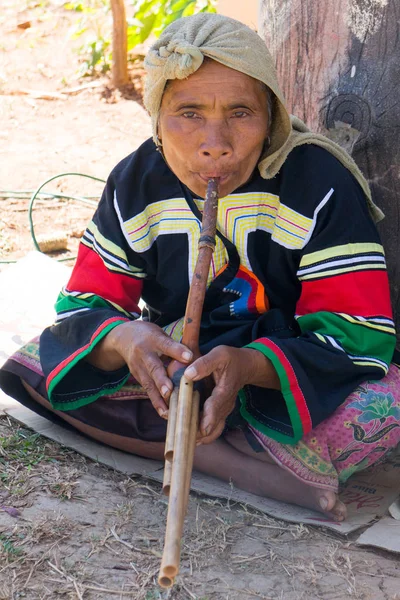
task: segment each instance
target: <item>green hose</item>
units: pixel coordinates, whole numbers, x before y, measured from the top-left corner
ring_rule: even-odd
[[[105,180],[86,174],[73,172],[69,172],[56,175],[48,179],[37,188],[34,192],[27,190],[22,190],[18,191],[14,190],[0,190],[0,197],[6,198],[12,196],[20,198],[30,198],[28,209],[28,217],[30,232],[35,249],[40,252],[41,251],[36,238],[33,222],[33,209],[35,201],[39,198],[44,200],[48,200],[57,198],[78,201],[94,207],[95,208],[99,202],[95,200],[96,196],[76,196],[50,192],[42,192],[41,190],[50,182],[56,179],[68,176],[76,176],[88,178],[104,184]],[[0,264],[9,264],[17,262],[16,260],[0,260]],[[77,257],[69,257],[67,258],[57,259],[59,263],[75,259]]]
[[[28,209],[28,217],[31,236],[36,250],[41,251],[37,241],[34,230],[32,214],[34,202],[35,202],[36,198],[41,191],[43,187],[55,179],[67,176],[77,176],[84,177],[100,182],[105,183],[105,181],[96,177],[80,173],[71,172],[69,173],[63,173],[52,177],[48,179],[42,184],[41,184],[33,194],[30,201]],[[84,197],[75,197],[80,200],[93,205],[93,202],[83,198]]]

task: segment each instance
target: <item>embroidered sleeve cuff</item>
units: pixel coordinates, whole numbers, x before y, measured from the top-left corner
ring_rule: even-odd
[[[94,401],[106,393],[112,393],[121,388],[129,377],[129,371],[126,367],[110,372],[99,369],[81,360],[93,350],[97,343],[115,327],[128,320],[118,317],[114,317],[106,320],[95,330],[87,344],[81,347],[66,358],[51,371],[47,379],[47,391],[49,399],[53,407],[58,410],[71,410],[79,408]],[[85,381],[85,389],[82,389],[82,381]]]
[[[290,362],[280,347],[268,338],[261,338],[245,346],[262,352],[272,363],[278,375],[281,385],[281,397],[285,403],[290,422],[290,426],[276,419],[263,419],[262,423],[258,418],[259,414],[252,405],[251,399],[253,386],[248,386],[249,390],[241,390],[240,395],[242,416],[254,427],[266,435],[282,443],[295,443],[312,429],[311,418],[304,395],[295,372]],[[262,388],[256,388],[259,395],[263,390],[266,397],[270,391]]]

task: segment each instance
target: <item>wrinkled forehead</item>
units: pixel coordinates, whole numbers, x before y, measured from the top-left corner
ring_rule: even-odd
[[[239,70],[224,65],[206,56],[203,62],[197,70],[184,79],[168,79],[164,88],[160,104],[159,115],[166,108],[187,100],[196,104],[206,98],[214,98],[219,100],[222,105],[225,100],[227,104],[232,104],[233,100],[241,101],[259,106],[266,106],[269,118],[271,115],[271,92],[265,83],[246,74]]]
[[[230,86],[234,89],[243,89],[249,94],[258,95],[263,92],[266,94],[265,99],[270,90],[265,83],[246,74],[239,70],[226,66],[219,62],[208,57],[204,57],[202,65],[193,73],[183,79],[167,79],[162,95],[161,106],[165,96],[178,95],[184,92],[190,93],[215,92],[221,94]]]

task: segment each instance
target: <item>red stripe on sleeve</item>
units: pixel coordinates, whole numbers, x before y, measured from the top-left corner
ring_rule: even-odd
[[[49,391],[53,381],[66,367],[72,363],[77,362],[75,359],[90,347],[90,346],[101,333],[108,327],[114,323],[118,324],[124,322],[128,322],[128,318],[114,317],[106,321],[99,326],[92,335],[88,343],[84,346],[78,349],[65,359],[56,366],[50,373],[47,378],[46,388],[49,393]]]
[[[77,262],[67,286],[67,289],[77,291],[84,293],[92,293],[117,304],[125,310],[129,312],[140,312],[138,304],[142,290],[142,281],[134,279],[125,275],[112,272],[107,269],[99,255],[89,248],[81,244],[79,250]]]
[[[296,312],[299,316],[321,311],[340,312],[352,315],[368,317],[377,315],[391,319],[392,315],[388,278],[386,271],[379,270],[375,271],[362,271],[344,274],[322,279],[302,282],[302,292],[296,308]]]
[[[284,370],[287,379],[286,382],[282,381],[278,370],[278,376],[280,377],[282,388],[282,393],[288,405],[289,414],[292,422],[296,419],[296,415],[294,415],[292,410],[289,410],[288,395],[293,398],[301,424],[303,431],[302,435],[308,434],[312,428],[312,422],[310,413],[304,395],[293,367],[281,348],[271,340],[268,338],[259,338],[254,343],[260,343],[267,347],[275,354]]]

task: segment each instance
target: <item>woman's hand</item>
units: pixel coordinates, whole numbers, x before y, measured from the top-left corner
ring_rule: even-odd
[[[164,356],[186,364],[192,359],[192,352],[185,346],[175,341],[164,333],[158,325],[144,321],[139,320],[124,323],[111,330],[97,345],[87,358],[90,363],[101,369],[110,371],[120,368],[126,364],[132,374],[145,390],[158,414],[166,419],[168,408],[165,400],[169,398],[173,385],[167,374],[162,358]]]
[[[210,396],[205,402],[200,422],[197,444],[207,444],[212,442],[220,436],[224,428],[226,419],[233,410],[239,390],[246,384],[251,384],[274,389],[280,389],[280,382],[277,374],[271,362],[259,351],[248,348],[241,349],[225,346],[218,346],[192,363],[185,371],[185,376],[192,381],[198,381],[212,374],[216,384]]]

